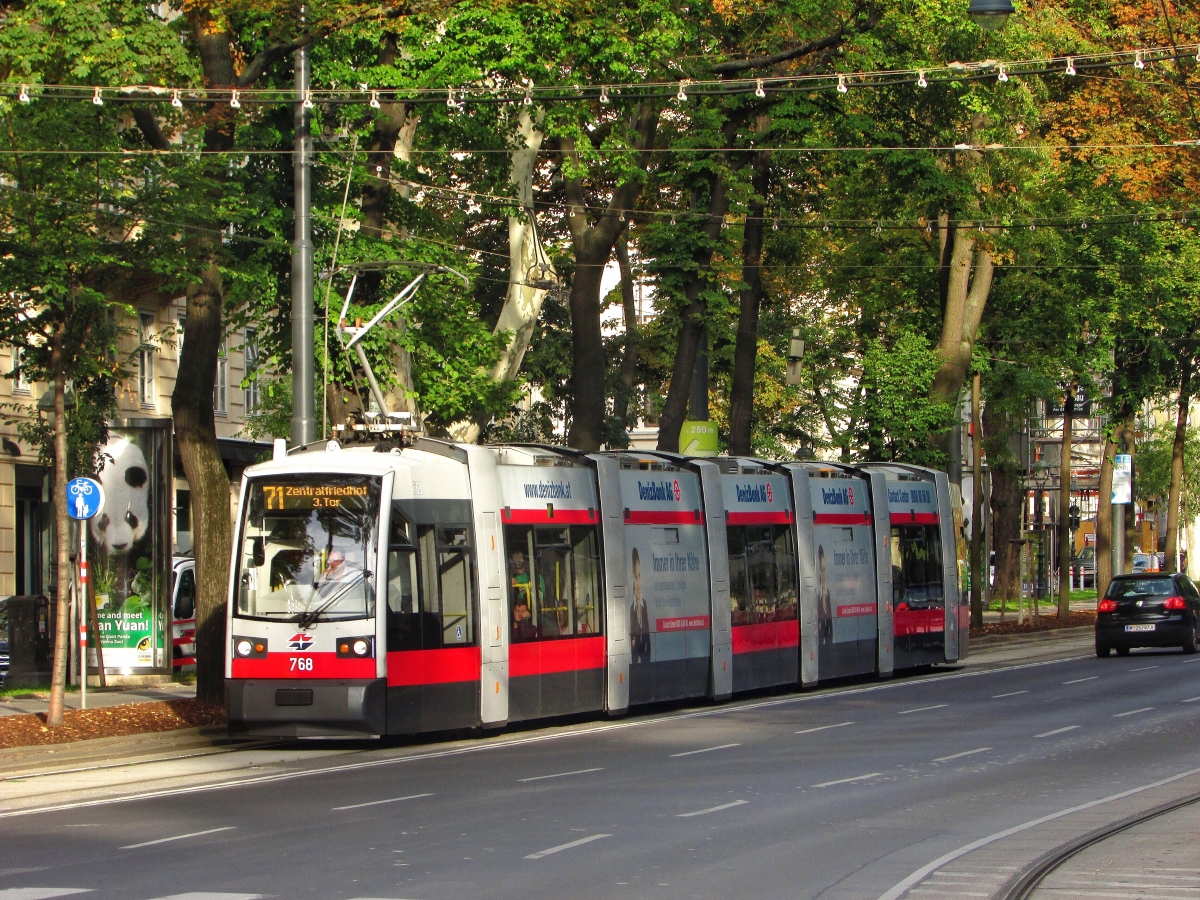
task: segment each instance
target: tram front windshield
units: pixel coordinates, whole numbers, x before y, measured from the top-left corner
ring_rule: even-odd
[[[316,622],[368,618],[375,614],[375,578],[380,487],[379,479],[359,476],[314,474],[253,480],[248,487],[238,557],[236,615],[243,618],[300,622],[305,628]]]

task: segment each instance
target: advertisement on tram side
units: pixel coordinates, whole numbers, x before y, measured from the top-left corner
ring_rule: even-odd
[[[585,511],[598,509],[594,473],[588,468],[559,466],[551,467],[520,465],[501,465],[497,467],[500,485],[502,509],[538,511],[540,518],[557,519],[559,510]]]
[[[868,486],[864,480],[852,478],[824,478],[809,480],[817,551],[817,594],[819,641],[822,645],[874,640],[877,630],[877,607],[872,552],[871,519]]]
[[[765,475],[728,475],[721,478],[723,502],[727,515],[727,524],[787,524],[793,521],[788,480],[786,475]]]
[[[658,662],[708,656],[710,651],[710,626],[708,569],[699,480],[696,474],[677,471],[621,471],[621,487],[624,506],[625,544],[629,567],[631,590],[629,625],[633,663]]]

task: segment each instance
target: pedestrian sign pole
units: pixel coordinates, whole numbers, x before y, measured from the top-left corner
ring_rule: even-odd
[[[79,590],[77,600],[79,628],[79,642],[81,709],[86,709],[87,669],[87,602],[89,574],[87,556],[87,521],[99,513],[104,503],[103,487],[96,480],[89,478],[76,478],[69,482],[67,488],[68,510],[71,517],[80,521]]]

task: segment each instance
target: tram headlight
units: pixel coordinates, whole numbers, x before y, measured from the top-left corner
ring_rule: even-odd
[[[373,656],[374,642],[372,638],[368,636],[361,637],[348,637],[337,639],[336,650],[338,658],[368,658]]]
[[[244,657],[250,656],[253,651],[253,644],[248,640],[244,639],[237,642],[236,649],[238,655]]]
[[[233,650],[235,657],[246,659],[261,659],[267,657],[267,640],[263,639],[235,635],[232,639],[233,643]]]

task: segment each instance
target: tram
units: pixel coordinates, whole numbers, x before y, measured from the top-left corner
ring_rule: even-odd
[[[229,727],[233,733],[293,737],[405,734],[482,727],[583,712],[619,716],[638,704],[693,698],[721,702],[738,692],[781,686],[811,686],[821,680],[959,660],[966,655],[968,617],[959,588],[952,501],[945,474],[915,466],[686,457],[655,451],[580,452],[544,445],[465,445],[419,437],[399,443],[323,443],[248,468],[242,482],[229,592],[226,690]]]

